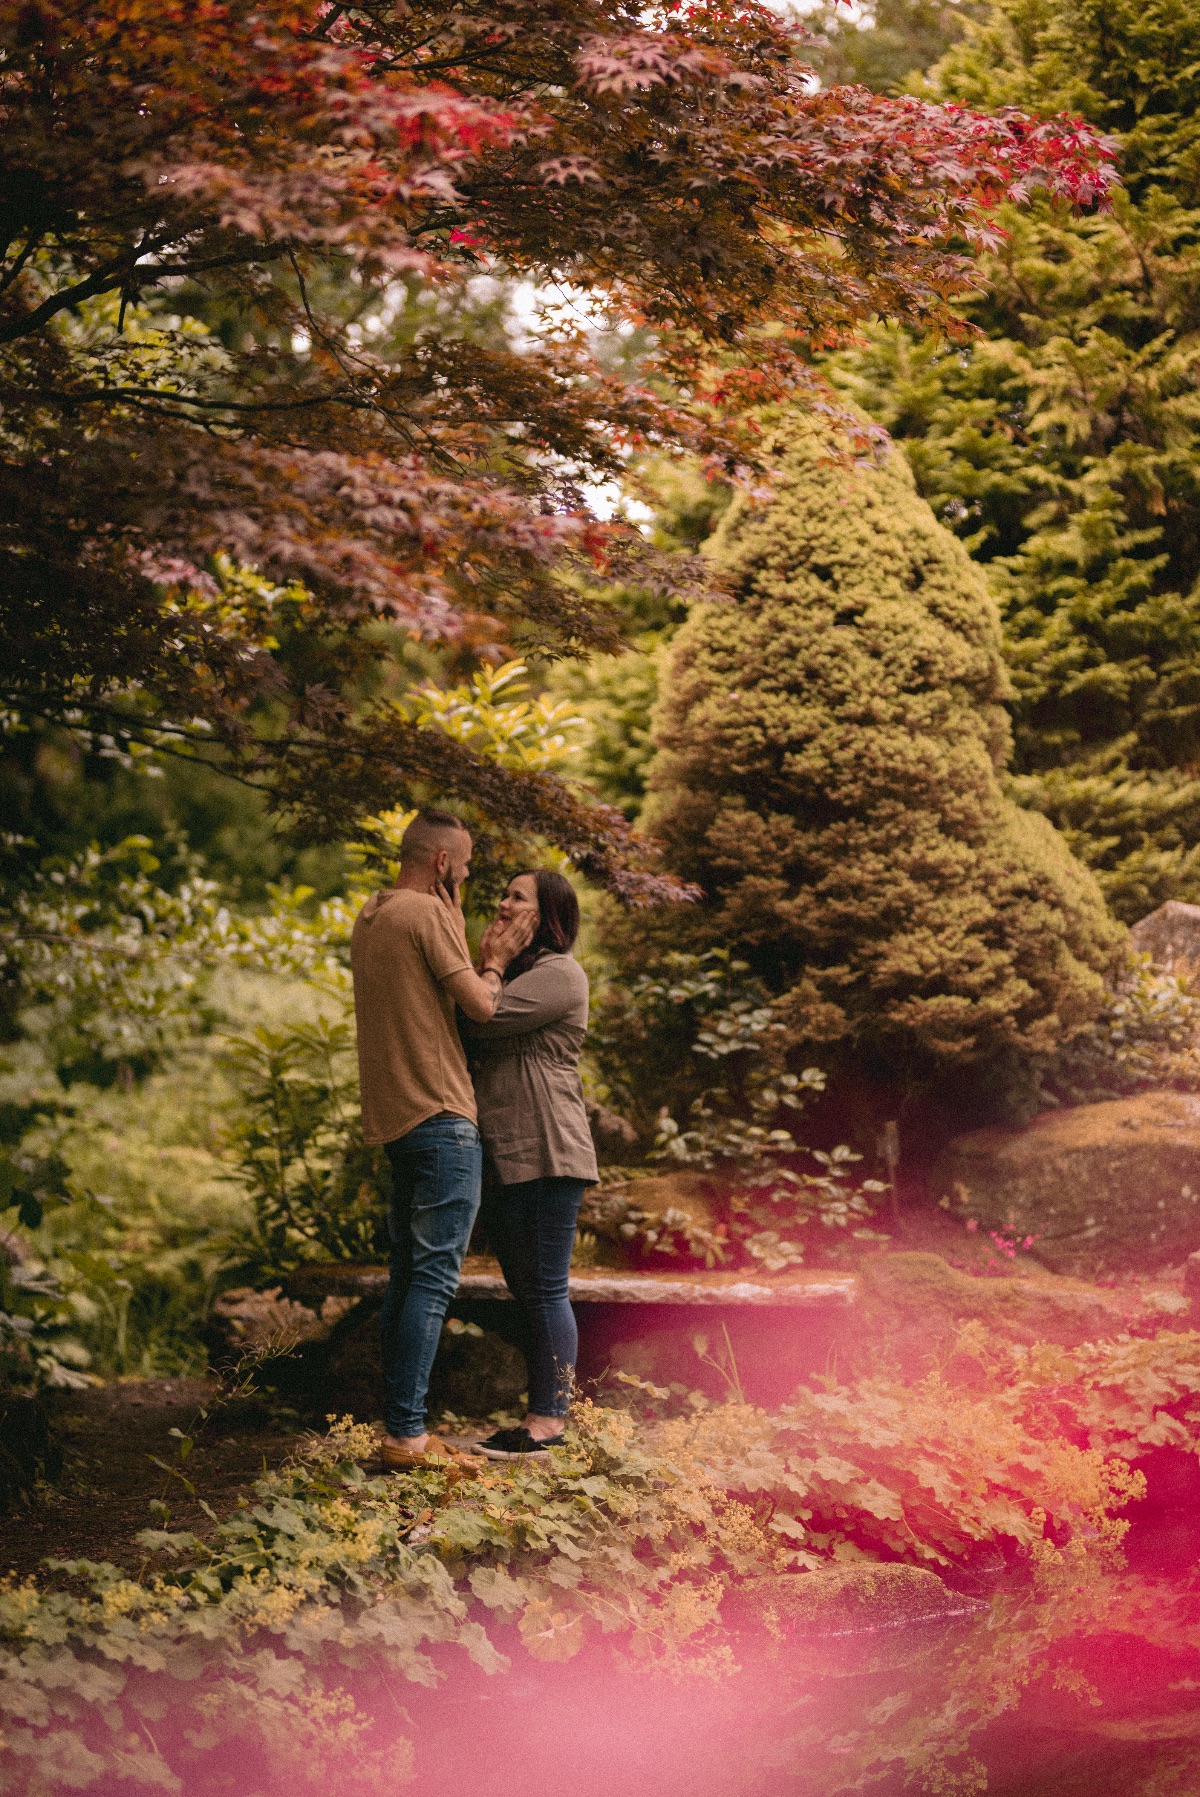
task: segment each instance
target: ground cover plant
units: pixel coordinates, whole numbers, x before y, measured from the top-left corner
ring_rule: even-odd
[[[779,1763],[810,1754],[802,1790],[836,1791],[901,1769],[936,1790],[979,1789],[961,1771],[972,1733],[1054,1665],[1069,1684],[1071,1637],[1116,1614],[1166,1640],[1186,1628],[1186,1609],[1121,1572],[1122,1509],[1143,1487],[1129,1463],[1166,1439],[1195,1450],[1200,1338],[1186,1333],[1065,1350],[1013,1350],[967,1329],[946,1365],[915,1382],[877,1371],[803,1387],[779,1414],[694,1401],[688,1413],[658,1424],[581,1404],[566,1447],[546,1468],[488,1468],[460,1481],[432,1471],[390,1480],[370,1474],[371,1433],[344,1421],[309,1444],[201,1541],[165,1527],[147,1532],[142,1574],[77,1561],[44,1584],[7,1585],[0,1596],[2,1746],[9,1787],[223,1789],[232,1761],[268,1790],[280,1779],[364,1791],[381,1777],[421,1776],[423,1741],[383,1698],[390,1681],[411,1682],[413,1705],[446,1678],[468,1688],[476,1670],[500,1678],[524,1657],[552,1666],[615,1655],[642,1679],[671,1676],[676,1693],[734,1676],[740,1659],[778,1651],[801,1668],[814,1591],[862,1587],[874,1561],[934,1567],[953,1577],[1000,1555],[1000,1608],[1012,1631],[950,1643],[951,1683],[934,1704],[907,1690],[892,1731],[868,1716],[835,1742],[814,1717],[772,1731]]]

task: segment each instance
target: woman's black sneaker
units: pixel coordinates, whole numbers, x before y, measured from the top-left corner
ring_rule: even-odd
[[[548,1459],[548,1449],[565,1445],[562,1433],[546,1440],[539,1440],[533,1437],[525,1426],[511,1428],[498,1430],[487,1439],[476,1444],[473,1451],[494,1460]]]

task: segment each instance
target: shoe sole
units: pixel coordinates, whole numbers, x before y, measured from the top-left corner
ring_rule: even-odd
[[[507,1451],[488,1448],[481,1445],[477,1450],[479,1454],[492,1461],[547,1461],[550,1457],[549,1450],[544,1448],[532,1450]]]
[[[417,1458],[411,1461],[391,1461],[381,1458],[377,1463],[384,1472],[403,1473],[417,1471],[443,1471],[456,1470],[462,1472],[478,1470],[480,1462],[476,1456],[436,1456],[425,1459]]]

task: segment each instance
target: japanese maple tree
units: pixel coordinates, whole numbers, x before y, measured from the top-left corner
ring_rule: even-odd
[[[311,836],[344,836],[355,817],[429,789],[469,797],[502,823],[556,840],[582,868],[634,901],[661,891],[622,815],[586,801],[548,773],[500,768],[387,701],[348,698],[388,623],[427,638],[569,654],[614,641],[614,624],[594,580],[640,550],[587,512],[586,483],[618,474],[630,449],[699,451],[730,472],[754,463],[747,403],[806,384],[808,354],[879,314],[952,329],[975,247],[993,241],[992,208],[1039,187],[1083,205],[1101,203],[1112,178],[1106,144],[1082,126],[814,87],[801,34],[761,3],[638,6],[621,0],[319,5],[293,0],[0,0],[0,587],[4,611],[3,701],[16,713],[161,745],[213,744]],[[479,343],[433,327],[385,357],[334,296],[355,289],[358,320],[402,278],[460,291],[483,270],[565,285],[592,309],[523,343]],[[595,353],[595,316],[643,326],[647,348],[633,372]]]

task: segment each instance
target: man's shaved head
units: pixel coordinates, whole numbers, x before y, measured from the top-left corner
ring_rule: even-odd
[[[422,810],[408,827],[401,841],[400,852],[401,867],[407,869],[418,867],[431,861],[443,850],[450,852],[461,850],[463,837],[469,838],[469,832],[461,820],[446,812],[437,810]]]

